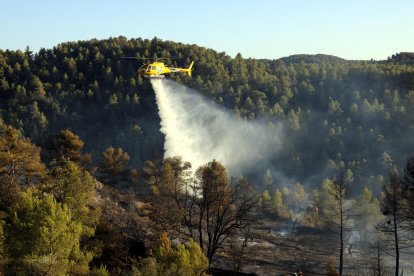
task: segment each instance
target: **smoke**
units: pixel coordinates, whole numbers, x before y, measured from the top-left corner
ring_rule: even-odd
[[[161,122],[161,132],[165,134],[164,157],[182,156],[183,160],[191,163],[194,169],[215,159],[224,165],[232,175],[241,174],[256,166],[258,162],[265,162],[272,156],[278,153],[281,148],[281,129],[271,126],[266,126],[258,121],[246,121],[210,102],[197,91],[186,87],[170,80],[158,80],[150,80],[155,92]]]

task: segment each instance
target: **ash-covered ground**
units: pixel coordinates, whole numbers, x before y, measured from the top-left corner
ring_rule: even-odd
[[[247,246],[244,251],[241,263],[240,271],[244,273],[253,273],[257,275],[293,275],[301,272],[305,275],[327,275],[327,266],[329,259],[333,260],[337,269],[339,265],[339,234],[331,232],[324,232],[297,225],[293,225],[286,221],[277,221],[269,219],[263,219],[260,223],[254,226],[248,239]],[[371,247],[366,244],[355,243],[351,246],[345,243],[344,252],[344,266],[343,271],[344,275],[376,275],[377,264],[377,249],[373,246]],[[245,238],[241,236],[229,242],[224,247],[231,250],[221,250],[216,262],[216,266],[228,270],[234,270],[235,248],[239,249]],[[385,263],[388,256],[381,256],[383,275],[390,275],[393,270],[389,262]],[[412,263],[403,260],[401,263],[405,270],[404,275],[414,275]]]

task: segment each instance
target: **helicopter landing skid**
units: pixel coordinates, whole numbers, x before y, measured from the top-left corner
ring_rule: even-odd
[[[163,75],[144,75],[145,78],[152,79],[165,79],[165,76]]]

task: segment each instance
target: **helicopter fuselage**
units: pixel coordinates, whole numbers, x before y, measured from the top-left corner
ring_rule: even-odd
[[[138,74],[146,78],[165,78],[164,74],[168,74],[178,72],[184,72],[191,76],[191,72],[193,64],[193,61],[191,64],[188,68],[180,68],[168,67],[162,62],[157,62],[154,62],[147,64],[142,65],[138,70]]]

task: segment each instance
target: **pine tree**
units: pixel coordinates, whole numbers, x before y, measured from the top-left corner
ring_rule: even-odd
[[[31,143],[28,139],[21,136],[18,131],[7,125],[0,133],[0,209],[3,209],[9,206],[13,202],[16,195],[22,186],[39,183],[45,175],[45,168],[40,159],[40,149]]]
[[[141,261],[136,269],[136,274],[144,276],[161,275],[167,275],[194,276],[192,275],[200,276],[207,275],[207,270],[209,266],[207,257],[203,253],[198,244],[191,240],[185,244],[180,244],[175,247],[172,246],[170,240],[165,232],[161,234],[161,235],[154,249],[154,256],[146,258]]]
[[[121,148],[117,148],[109,147],[102,154],[103,160],[100,167],[103,173],[105,174],[109,181],[113,181],[115,177],[125,170],[130,158],[129,157],[128,153],[123,151]]]
[[[73,162],[82,167],[87,166],[91,161],[91,155],[83,153],[84,142],[80,138],[80,137],[69,130],[61,130],[55,134],[49,135],[42,149],[43,151],[43,155],[47,163],[51,162],[53,160],[59,162],[61,158],[68,159]]]
[[[87,273],[91,256],[83,254],[80,250],[79,246],[79,242],[82,231],[82,225],[72,220],[72,216],[70,211],[65,205],[61,205],[56,202],[52,195],[48,195],[39,198],[30,190],[20,193],[18,203],[12,207],[10,221],[4,225],[5,246],[9,261],[7,269],[8,273],[13,274],[56,275],[66,275],[72,271]]]
[[[82,237],[89,237],[93,235],[100,216],[100,210],[92,207],[91,205],[95,190],[95,182],[91,175],[86,171],[80,168],[73,162],[63,157],[60,162],[52,167],[49,174],[50,176],[47,183],[43,188],[44,191],[53,195],[59,203],[66,205],[71,212],[74,220],[82,224],[83,228]]]

